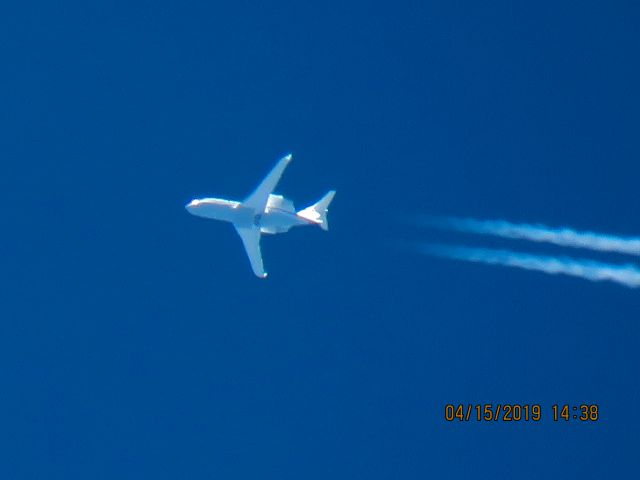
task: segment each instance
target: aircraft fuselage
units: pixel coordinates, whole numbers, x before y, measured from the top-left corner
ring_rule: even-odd
[[[315,225],[315,223],[298,215],[294,212],[288,211],[275,207],[267,206],[263,213],[256,215],[253,209],[243,206],[241,202],[223,199],[212,198],[194,199],[185,207],[190,214],[197,216],[222,221],[229,222],[239,227],[249,226],[253,225],[260,228],[263,233],[284,233],[294,226]]]

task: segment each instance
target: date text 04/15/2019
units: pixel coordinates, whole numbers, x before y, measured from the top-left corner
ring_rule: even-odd
[[[487,403],[485,404],[445,404],[444,419],[449,422],[457,421],[514,422],[524,421],[538,422],[546,418],[550,418],[554,421],[561,421],[594,422],[600,419],[599,405],[595,404],[554,404],[548,409],[543,408],[540,404],[495,404]]]

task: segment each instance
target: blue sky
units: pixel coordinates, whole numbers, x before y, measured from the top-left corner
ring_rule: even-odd
[[[637,380],[640,292],[617,285],[426,257],[394,248],[397,241],[459,242],[504,247],[502,242],[413,227],[401,221],[407,213],[505,219],[626,235],[639,235],[638,200],[640,102],[639,9],[631,2],[341,2],[74,2],[7,3],[0,7],[0,53],[4,67],[0,80],[0,193],[3,209],[0,321],[0,477],[9,479],[140,478],[381,478],[596,478],[626,475],[637,468],[640,387]],[[307,228],[262,240],[268,280],[254,279],[238,238],[229,226],[192,217],[183,208],[191,198],[206,195],[243,199],[283,153],[295,156],[278,189],[303,208],[334,187],[330,232]],[[541,403],[547,415],[540,423],[446,423],[445,403]],[[599,403],[602,419],[592,424],[552,422],[549,407],[555,403]],[[634,260],[613,254],[593,254],[593,260],[621,263]]]

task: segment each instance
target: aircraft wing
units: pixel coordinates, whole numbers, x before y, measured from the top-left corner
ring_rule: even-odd
[[[289,154],[278,161],[276,165],[260,184],[252,194],[247,197],[243,203],[244,206],[254,209],[257,212],[261,214],[265,209],[269,195],[272,193],[280,179],[287,165],[292,159],[292,155]]]
[[[236,227],[236,230],[240,236],[250,261],[252,269],[256,276],[262,278],[266,278],[267,274],[264,270],[260,247],[260,236],[261,238],[260,228],[256,226],[249,227]]]

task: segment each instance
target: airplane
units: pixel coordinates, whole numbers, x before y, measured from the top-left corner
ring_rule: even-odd
[[[196,216],[228,222],[233,224],[242,241],[254,273],[258,278],[266,278],[267,274],[264,269],[260,246],[261,234],[276,234],[286,232],[293,227],[300,226],[316,225],[326,231],[329,227],[327,217],[328,207],[336,192],[332,190],[328,192],[316,203],[306,208],[296,212],[293,202],[280,195],[272,194],[285,169],[292,159],[293,155],[289,154],[279,160],[275,166],[254,191],[243,202],[214,198],[202,198],[193,200],[185,206],[188,212]]]

